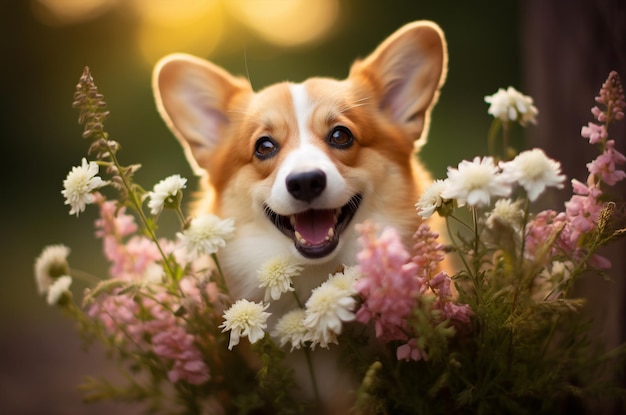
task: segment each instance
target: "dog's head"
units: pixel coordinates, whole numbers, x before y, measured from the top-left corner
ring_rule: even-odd
[[[354,223],[369,218],[412,232],[418,219],[413,207],[419,195],[420,169],[415,160],[415,151],[425,140],[431,110],[445,77],[447,62],[446,46],[441,30],[431,22],[414,22],[403,27],[387,39],[368,57],[354,64],[347,79],[341,81],[314,77],[300,84],[279,83],[254,93],[249,83],[204,60],[183,54],[171,55],[160,61],[155,70],[154,87],[159,111],[185,148],[189,159],[198,172],[206,173],[214,196],[210,209],[219,215],[235,218],[240,238],[241,261],[252,252],[261,250],[266,257],[275,253],[290,252],[304,262],[317,263],[327,261],[341,251]]]

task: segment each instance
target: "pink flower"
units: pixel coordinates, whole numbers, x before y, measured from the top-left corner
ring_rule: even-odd
[[[599,199],[602,194],[602,192],[593,180],[592,174],[588,181],[588,186],[579,181],[574,179],[572,181],[573,190],[575,194],[569,201],[565,203],[566,213],[571,242],[575,245],[581,234],[589,232],[596,227],[599,216],[604,204]]]
[[[566,222],[566,217],[565,213],[558,213],[553,210],[546,210],[537,214],[533,220],[528,224],[527,229],[525,245],[525,255],[530,258],[537,260],[536,256],[539,254],[539,250],[544,247],[546,242],[557,232],[562,232]],[[558,251],[553,246],[548,254],[550,258],[557,255]],[[545,260],[548,262],[549,258]]]
[[[100,206],[100,218],[95,221],[96,236],[103,239],[103,248],[105,256],[112,263],[109,271],[112,277],[124,279],[142,279],[149,267],[162,259],[161,254],[156,244],[151,239],[137,235],[132,236],[138,229],[133,216],[125,214],[125,207],[118,208],[117,201],[107,201],[101,195],[97,195],[96,200]],[[168,253],[173,251],[173,244],[166,241],[161,241],[162,246]]]
[[[409,324],[415,308],[422,307],[427,311],[439,311],[430,315],[434,326],[448,319],[453,326],[460,327],[469,323],[472,312],[467,304],[456,304],[451,288],[451,278],[442,272],[428,279],[443,258],[443,246],[436,241],[438,234],[431,232],[427,225],[421,225],[416,233],[415,257],[412,259],[402,244],[398,233],[392,228],[385,228],[377,239],[375,226],[367,222],[359,227],[360,236],[359,241],[363,247],[357,256],[361,278],[355,282],[355,288],[363,299],[362,307],[356,312],[356,320],[362,323],[374,322],[376,336],[384,342],[401,341],[405,344],[397,348],[397,357],[401,360],[418,360],[427,358],[424,340]],[[423,301],[424,296],[434,296],[436,301]]]
[[[202,355],[195,344],[195,340],[194,336],[186,332],[184,328],[177,324],[176,318],[172,315],[168,315],[168,319],[151,321],[161,326],[157,332],[151,338],[154,353],[161,358],[172,362],[172,367],[168,373],[168,379],[173,383],[183,380],[191,384],[198,385],[204,383],[210,379],[209,370],[203,359]]]
[[[607,140],[604,152],[598,156],[595,160],[587,164],[587,168],[591,174],[595,175],[608,185],[612,186],[626,177],[626,173],[621,170],[616,170],[616,165],[622,164],[626,161],[626,157],[614,148],[614,140]]]
[[[470,323],[470,319],[473,313],[469,305],[456,303],[453,296],[451,288],[452,280],[445,272],[441,272],[429,280],[429,285],[437,297],[435,302],[433,308],[441,312],[441,320],[450,320],[453,326],[458,327],[468,326]]]
[[[437,294],[439,298],[444,299],[452,299],[451,282],[450,277],[444,272],[440,272],[429,280],[429,285],[432,290]]]
[[[581,130],[581,136],[589,139],[589,143],[592,144],[600,143],[608,138],[608,134],[605,125],[598,125],[594,123],[589,122],[587,126],[583,126]]]
[[[416,361],[424,360],[428,360],[428,356],[424,349],[419,347],[418,343],[418,339],[412,338],[406,343],[398,347],[396,352],[396,356],[398,360],[403,360],[407,361],[411,360]]]
[[[134,236],[124,244],[119,243],[119,241],[111,237],[104,238],[104,251],[106,256],[112,263],[110,270],[111,276],[115,278],[130,279],[141,279],[149,266],[162,258],[160,253],[155,243],[150,239],[140,236]]]
[[[119,207],[117,201],[107,201],[101,194],[96,194],[95,197],[100,206],[100,218],[95,221],[96,233],[96,237],[101,238],[108,236],[113,236],[119,239],[127,236],[137,231],[138,228],[132,215],[127,215],[125,206]]]
[[[385,228],[378,239],[376,235],[376,227],[370,223],[365,223],[358,228],[361,234],[359,240],[363,248],[357,256],[360,271],[363,276],[355,284],[355,289],[364,298],[364,302],[356,314],[356,320],[365,324],[374,319],[376,336],[387,342],[393,340],[406,340],[407,325],[406,320],[414,308],[417,298],[426,288],[424,279],[417,276],[418,266],[410,260],[410,256],[404,247],[396,230],[392,228]]]
[[[122,295],[113,294],[98,298],[89,308],[87,314],[94,319],[100,320],[108,334],[113,336],[121,341],[127,335],[131,336],[131,341],[137,344],[143,344],[143,331],[144,333],[143,323],[137,318],[140,308],[139,304],[129,295]]]

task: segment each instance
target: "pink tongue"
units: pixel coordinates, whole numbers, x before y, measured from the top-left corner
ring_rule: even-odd
[[[329,229],[334,228],[335,223],[333,210],[309,210],[295,215],[295,221],[294,228],[309,244],[318,245],[325,241]]]

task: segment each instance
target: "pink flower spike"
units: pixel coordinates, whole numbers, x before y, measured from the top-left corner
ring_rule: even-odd
[[[596,99],[597,103],[605,105],[607,107],[606,112],[600,112],[597,116],[595,111],[594,114],[599,121],[604,122],[609,122],[614,119],[617,120],[623,119],[624,115],[623,112],[626,107],[626,104],[624,90],[619,77],[616,71],[611,71],[605,82],[604,82]]]
[[[420,271],[420,275],[424,277],[430,277],[437,268],[439,264],[444,258],[444,245],[437,242],[439,235],[436,233],[431,231],[430,227],[425,223],[421,223],[413,237],[416,242],[413,248],[415,255],[411,260],[418,265]]]
[[[376,336],[387,342],[394,340],[406,340],[407,323],[406,319],[411,313],[420,294],[427,290],[425,279],[418,276],[418,266],[410,260],[410,256],[404,247],[396,230],[389,227],[384,229],[378,238],[376,234],[378,229],[371,223],[367,222],[357,228],[362,235],[358,238],[362,248],[357,257],[359,264],[359,270],[362,276],[355,284],[355,289],[363,299],[361,307],[356,313],[356,320],[363,323],[374,320]]]

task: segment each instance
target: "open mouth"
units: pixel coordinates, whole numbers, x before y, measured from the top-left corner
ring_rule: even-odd
[[[266,204],[264,207],[265,213],[275,226],[284,234],[293,240],[296,248],[304,257],[314,259],[323,257],[331,253],[338,245],[340,236],[347,227],[354,216],[362,200],[362,195],[356,194],[344,206],[334,209],[313,209],[287,216],[280,215],[271,210]]]

